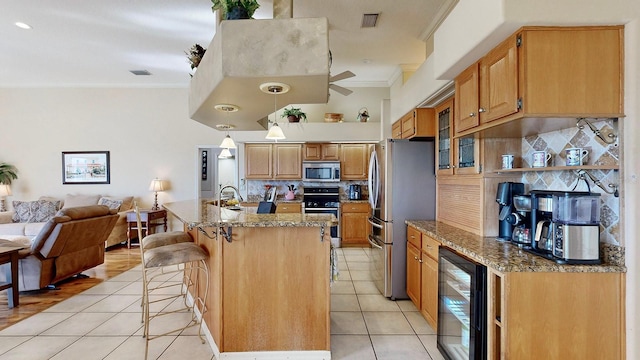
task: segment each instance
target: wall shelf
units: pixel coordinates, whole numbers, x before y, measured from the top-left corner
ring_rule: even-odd
[[[555,171],[588,170],[619,170],[619,165],[583,165],[579,166],[559,166],[537,167],[506,169],[500,169],[492,172],[498,174],[513,173],[523,172],[540,171]]]

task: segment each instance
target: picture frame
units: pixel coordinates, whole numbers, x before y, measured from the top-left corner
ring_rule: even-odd
[[[110,184],[110,151],[66,151],[62,153],[62,176],[63,184]]]

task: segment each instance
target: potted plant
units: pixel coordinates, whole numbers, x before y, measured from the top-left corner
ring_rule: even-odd
[[[302,119],[306,122],[307,118],[305,113],[300,110],[302,109],[298,108],[294,108],[293,106],[289,109],[285,108],[281,117],[287,117],[290,123],[291,122],[298,122]]]
[[[0,184],[3,184],[10,185],[12,181],[13,180],[17,179],[17,175],[18,171],[16,167],[12,165],[5,163],[0,163]]]
[[[212,0],[212,11],[222,10],[222,15],[226,20],[233,19],[251,19],[254,13],[260,6],[256,0]]]
[[[200,45],[196,43],[190,48],[189,52],[185,52],[185,55],[186,54],[192,70],[193,70],[199,66],[199,64],[203,57],[206,51],[206,48],[204,48]]]

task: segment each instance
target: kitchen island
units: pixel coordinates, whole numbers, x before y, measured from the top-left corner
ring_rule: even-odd
[[[198,244],[205,248],[209,254],[210,283],[204,322],[208,331],[207,335],[217,359],[268,359],[283,358],[330,359],[330,278],[331,272],[329,227],[338,224],[334,215],[289,213],[277,214],[255,214],[255,208],[245,208],[235,211],[212,205],[210,200],[199,199],[163,204],[164,208],[179,219]]]
[[[486,309],[487,359],[625,359],[625,340],[624,326],[625,312],[624,299],[625,269],[623,255],[614,251],[602,251],[603,265],[563,265],[525,251],[509,242],[499,241],[494,237],[482,237],[440,222],[419,220],[407,220],[405,224],[418,230],[422,235],[423,242],[435,241],[463,256],[487,267]],[[447,310],[440,301],[437,311],[439,317]]]

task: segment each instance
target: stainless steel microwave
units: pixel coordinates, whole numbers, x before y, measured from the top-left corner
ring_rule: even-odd
[[[340,162],[312,161],[304,161],[303,164],[303,181],[313,181],[332,182],[336,182],[340,181]]]

